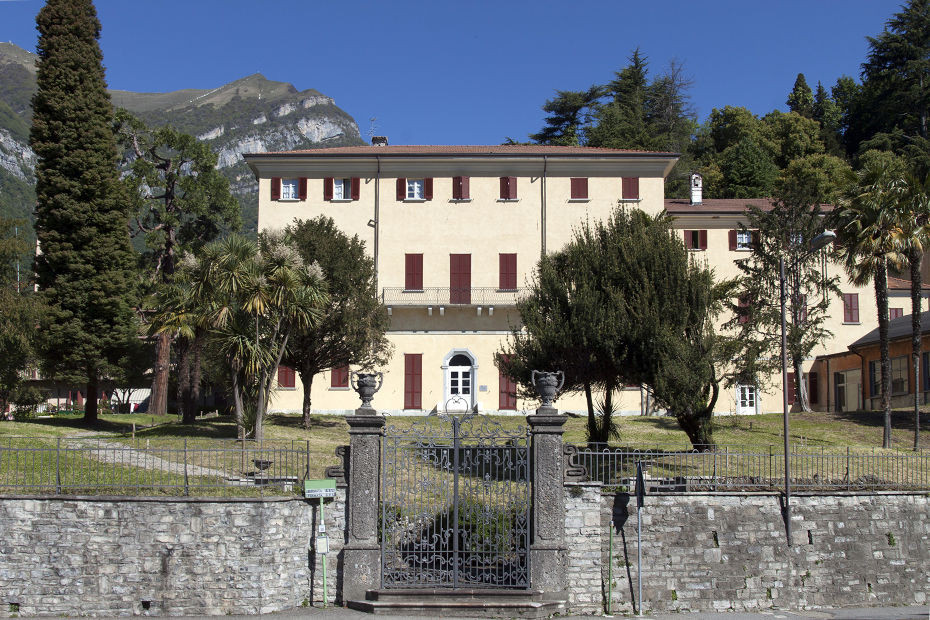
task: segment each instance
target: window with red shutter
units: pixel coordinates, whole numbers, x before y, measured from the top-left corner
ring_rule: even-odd
[[[844,323],[859,323],[858,293],[845,293],[843,295],[844,309]]]
[[[349,366],[344,366],[331,369],[331,388],[344,388],[349,387]]]
[[[450,303],[455,304],[464,304],[466,305],[471,303],[471,254],[450,254]]]
[[[278,367],[278,387],[288,389],[295,388],[296,383],[295,380],[295,369],[282,365]]]
[[[452,198],[455,200],[470,200],[470,188],[469,177],[465,176],[457,176],[453,178],[453,193]]]
[[[405,365],[404,378],[404,409],[422,409],[422,354],[404,354]]]
[[[750,319],[750,308],[749,299],[745,297],[739,297],[737,307],[738,324],[743,324],[748,323]]]
[[[423,290],[423,253],[418,254],[405,254],[405,290],[414,291],[418,291]]]
[[[271,180],[271,200],[280,200],[281,178],[279,177],[272,177]]]
[[[640,198],[639,191],[639,177],[626,177],[622,179],[622,199],[627,200],[637,200]]]
[[[517,275],[516,271],[517,263],[517,253],[499,253],[499,288],[502,290],[517,290]]]
[[[699,250],[707,250],[707,230],[699,230]]]
[[[405,200],[407,196],[407,185],[406,178],[398,178],[396,182],[396,200],[401,201]]]
[[[299,187],[298,194],[299,200],[307,200],[307,178],[301,177],[299,180]]]
[[[516,383],[510,377],[506,376],[503,372],[499,371],[499,410],[516,410]]]
[[[500,200],[517,200],[517,177],[510,177],[500,177]]]
[[[583,200],[588,199],[588,178],[570,178],[571,189],[571,199],[576,200]]]
[[[903,308],[889,308],[889,318],[893,320],[894,319],[899,318],[903,316]]]
[[[728,230],[729,251],[735,251],[737,248],[737,230]]]
[[[356,201],[360,199],[360,178],[354,176],[351,180],[351,200]]]
[[[333,194],[334,178],[328,177],[324,178],[323,189],[323,201],[329,201],[333,200]]]

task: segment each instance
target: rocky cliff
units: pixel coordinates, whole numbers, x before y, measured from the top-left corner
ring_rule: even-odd
[[[245,232],[254,233],[257,221],[256,182],[241,157],[242,153],[363,144],[355,120],[336,105],[333,99],[313,89],[299,91],[291,84],[269,80],[260,74],[254,74],[213,89],[188,89],[166,93],[141,93],[113,90],[111,94],[114,105],[126,108],[153,126],[169,124],[206,142],[218,153],[218,166],[230,180],[231,186],[240,201]],[[34,201],[34,177],[35,157],[28,145],[28,129],[31,118],[30,100],[35,90],[35,55],[9,43],[0,43],[0,215],[30,218]]]

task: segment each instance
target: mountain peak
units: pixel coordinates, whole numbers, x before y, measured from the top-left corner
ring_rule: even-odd
[[[0,64],[12,64],[19,65],[26,69],[33,74],[36,72],[36,65],[37,55],[23,49],[11,42],[0,42]]]

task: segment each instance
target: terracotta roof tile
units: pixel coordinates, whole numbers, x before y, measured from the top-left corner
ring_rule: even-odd
[[[773,202],[771,198],[720,199],[714,198],[703,200],[701,204],[692,205],[689,199],[671,199],[667,198],[664,203],[666,211],[672,215],[698,215],[702,213],[711,214],[739,214],[745,212],[748,206],[754,206],[766,211],[773,209]],[[819,205],[823,212],[832,211],[833,205]]]
[[[531,145],[390,145],[386,146],[359,146],[256,153],[251,155],[292,155],[296,156],[383,155],[565,155],[569,156],[584,155],[656,155],[666,157],[677,157],[678,153],[587,147]]]
[[[905,290],[910,291],[911,287],[911,281],[908,279],[899,278],[891,276],[887,276],[887,285],[889,290]],[[922,283],[921,290],[925,291],[930,290],[930,284]]]

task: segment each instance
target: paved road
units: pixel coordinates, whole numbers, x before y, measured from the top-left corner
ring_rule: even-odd
[[[849,608],[797,612],[769,611],[754,613],[686,613],[647,615],[642,616],[642,620],[930,620],[930,607]],[[267,615],[266,617],[288,619],[306,618],[312,620],[359,620],[377,618],[372,615],[337,607],[324,609],[320,608],[301,608]],[[558,620],[591,620],[600,616],[560,616]],[[423,616],[376,616],[388,620],[416,619],[422,620]],[[614,618],[638,619],[640,616],[626,616],[618,615]],[[226,616],[226,618],[247,619],[251,616]]]

